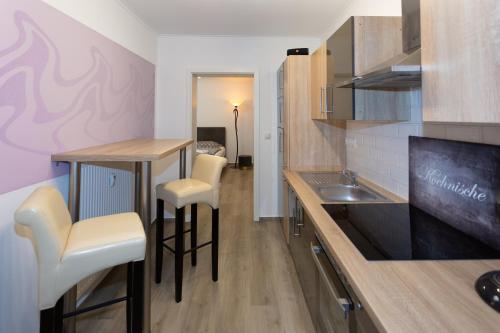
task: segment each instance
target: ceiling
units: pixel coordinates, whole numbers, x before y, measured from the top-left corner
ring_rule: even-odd
[[[238,36],[320,36],[331,27],[336,15],[349,4],[350,0],[120,0],[147,24],[160,34],[213,35]]]

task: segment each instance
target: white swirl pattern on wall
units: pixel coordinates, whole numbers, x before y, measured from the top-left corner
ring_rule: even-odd
[[[59,27],[60,32],[55,31],[53,26],[46,23],[47,17],[43,19],[45,26],[34,18],[38,14],[14,9],[0,15],[0,20],[14,24],[18,35],[16,41],[6,48],[0,48],[0,147],[2,171],[0,175],[0,194],[9,191],[62,174],[66,169],[62,167],[57,167],[50,162],[50,155],[56,152],[139,137],[152,137],[154,116],[154,66],[148,62],[88,28],[82,29],[81,23],[71,20],[73,27],[68,25],[68,17],[50,8],[54,26],[60,20],[65,24]],[[74,34],[73,42],[88,53],[72,56],[71,43],[62,43],[66,37],[50,38],[58,34]],[[26,7],[28,1],[19,1]],[[13,36],[3,36],[0,31],[0,39]]]

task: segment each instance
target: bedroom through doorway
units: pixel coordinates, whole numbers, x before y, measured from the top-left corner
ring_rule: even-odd
[[[192,135],[195,142],[192,161],[198,154],[209,154],[227,157],[228,164],[223,172],[228,172],[238,179],[252,179],[253,181],[244,181],[245,184],[253,184],[242,193],[246,201],[253,203],[248,207],[253,207],[253,213],[249,212],[248,216],[253,216],[252,220],[258,220],[258,208],[256,202],[255,184],[258,179],[258,169],[253,167],[257,153],[254,149],[254,139],[255,97],[255,89],[256,77],[251,73],[198,73],[192,72]],[[227,180],[227,176],[222,178]]]

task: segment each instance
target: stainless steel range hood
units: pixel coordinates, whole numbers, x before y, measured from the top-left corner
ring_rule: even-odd
[[[379,65],[367,72],[346,81],[335,84],[337,88],[374,89],[405,89],[417,87],[421,87],[421,60],[420,37],[420,0],[402,0],[402,11],[403,53]]]
[[[339,83],[335,86],[338,88],[373,89],[405,89],[421,86],[421,50],[418,49],[409,54],[401,54],[379,65],[368,72]]]

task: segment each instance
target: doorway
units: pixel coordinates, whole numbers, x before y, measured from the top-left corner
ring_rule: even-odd
[[[256,78],[254,73],[223,73],[191,72],[190,78],[191,84],[191,127],[192,136],[195,141],[192,151],[192,158],[199,154],[209,154],[226,157],[228,161],[228,168],[253,176],[253,188],[248,191],[249,199],[254,202],[254,222],[259,220],[258,200],[259,196],[258,189],[258,148],[258,121],[258,113],[256,93]]]

